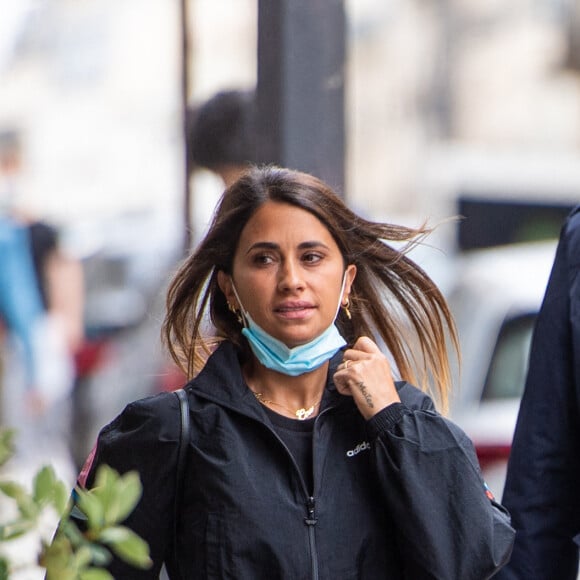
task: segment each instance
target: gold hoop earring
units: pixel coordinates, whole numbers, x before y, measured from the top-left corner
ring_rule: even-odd
[[[347,317],[350,320],[353,318],[349,309],[350,302],[348,297],[347,296],[345,304],[343,305],[342,306]]]
[[[243,321],[239,311],[230,303],[228,301],[227,304],[229,311],[235,315],[239,323],[242,324]]]

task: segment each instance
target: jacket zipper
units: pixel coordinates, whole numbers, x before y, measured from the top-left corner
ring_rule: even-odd
[[[315,499],[309,492],[301,472],[293,456],[283,440],[279,437],[277,433],[267,425],[264,426],[269,430],[285,449],[292,462],[297,473],[306,498],[306,516],[304,520],[308,530],[309,545],[311,554],[312,576],[312,580],[318,580],[319,576],[318,569],[318,561],[314,526],[317,522],[315,511]]]
[[[318,562],[314,527],[317,522],[315,515],[315,498],[311,495],[307,501],[307,517],[305,518],[305,522],[308,527],[309,539],[311,553],[312,575],[313,580],[318,580]]]
[[[284,442],[273,429],[266,424],[262,423],[269,430],[285,449],[292,462],[297,473],[302,487],[305,493],[306,499],[306,516],[304,519],[308,529],[309,542],[311,554],[312,576],[313,580],[319,580],[318,559],[315,532],[315,526],[317,522],[315,507],[316,501],[314,496],[309,493],[308,489],[296,462],[290,451]],[[317,418],[331,409],[330,406],[318,414]],[[314,449],[313,451],[313,481],[315,472],[314,463],[315,465]],[[313,445],[314,443],[314,429],[313,431]]]

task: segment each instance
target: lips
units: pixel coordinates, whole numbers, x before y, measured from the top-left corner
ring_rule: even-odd
[[[286,302],[274,308],[274,312],[283,314],[286,313],[299,312],[313,309],[316,307],[312,304],[307,302],[301,301],[295,301],[291,302]]]
[[[274,308],[274,312],[280,319],[293,320],[305,320],[310,318],[311,314],[315,311],[316,307],[311,303],[303,301],[293,301],[291,302],[285,302]]]

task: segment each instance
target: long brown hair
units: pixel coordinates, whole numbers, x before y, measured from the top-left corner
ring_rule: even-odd
[[[337,243],[346,264],[356,264],[357,274],[350,293],[351,320],[341,310],[336,323],[346,340],[351,343],[359,336],[368,336],[376,340],[382,340],[390,352],[402,378],[432,393],[444,411],[447,407],[450,382],[449,344],[458,352],[458,340],[453,320],[443,295],[425,272],[406,255],[407,250],[422,239],[431,230],[425,226],[414,228],[369,221],[355,214],[325,183],[308,174],[272,166],[252,167],[237,181],[225,191],[217,207],[208,232],[197,248],[182,264],[170,285],[167,296],[167,311],[163,326],[163,338],[172,357],[190,378],[194,376],[204,364],[216,341],[228,339],[238,347],[241,357],[249,356],[249,347],[241,333],[242,327],[235,314],[229,310],[226,300],[217,283],[217,273],[221,270],[231,275],[234,256],[242,230],[255,211],[267,201],[281,202],[302,208],[317,217],[327,228]],[[407,242],[403,249],[395,249],[387,242]],[[214,330],[210,334],[206,328],[208,314]]]

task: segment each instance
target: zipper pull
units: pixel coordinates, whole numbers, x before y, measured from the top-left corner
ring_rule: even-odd
[[[309,497],[306,503],[307,511],[307,516],[305,519],[305,523],[310,526],[316,525],[317,521],[315,514],[315,501],[314,497]]]

